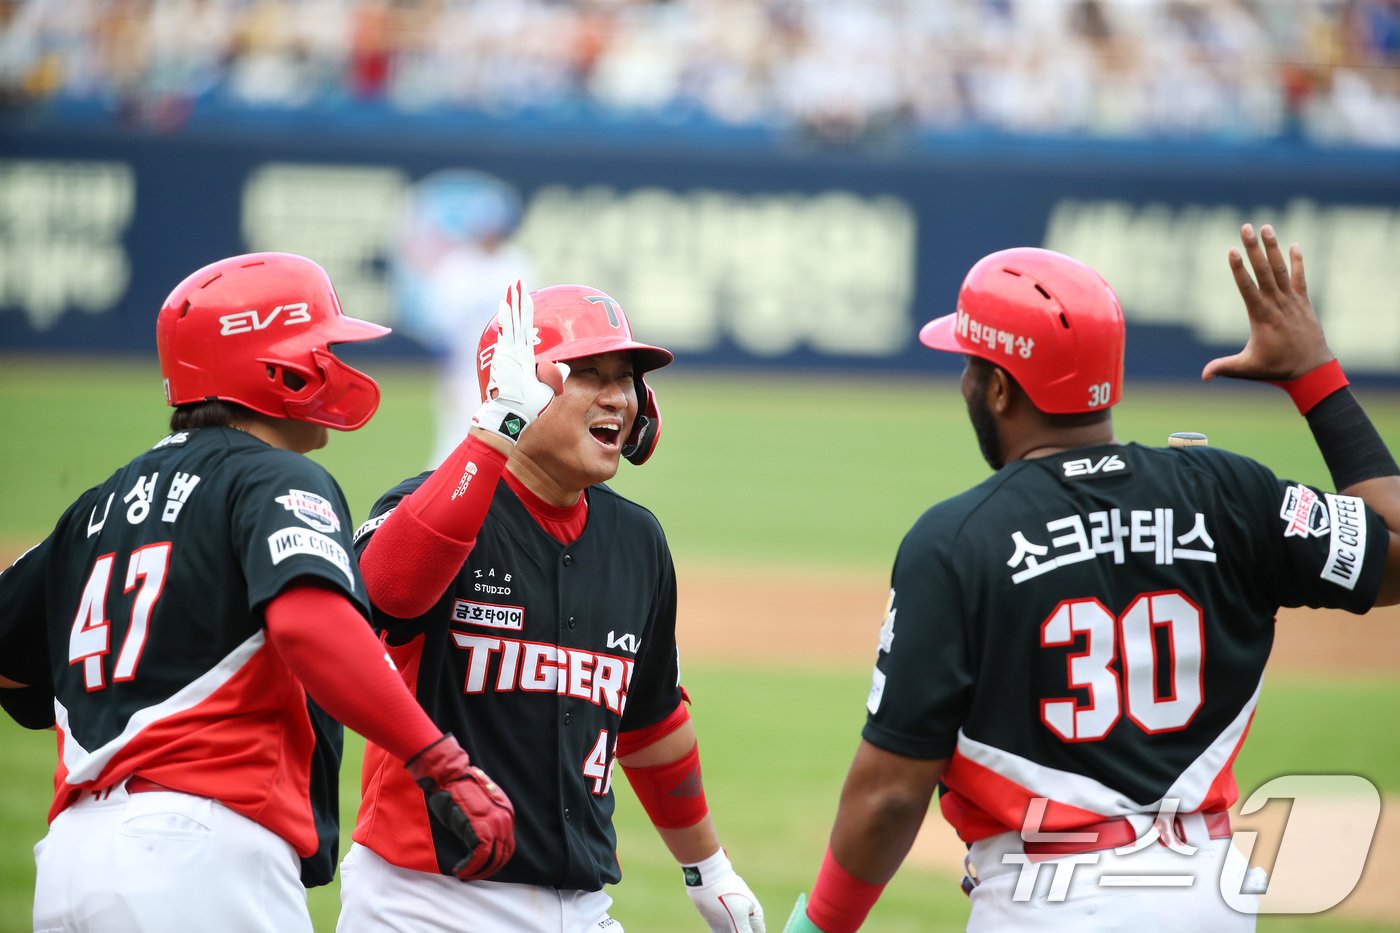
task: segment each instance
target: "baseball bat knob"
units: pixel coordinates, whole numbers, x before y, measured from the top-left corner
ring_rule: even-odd
[[[1208,446],[1208,439],[1206,435],[1198,432],[1176,432],[1169,435],[1168,442],[1170,447]]]

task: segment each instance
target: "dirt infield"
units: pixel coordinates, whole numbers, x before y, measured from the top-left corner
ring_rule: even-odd
[[[732,645],[744,644],[744,656],[766,666],[775,658],[787,658],[798,664],[867,665],[873,661],[878,630],[888,593],[888,576],[882,573],[831,573],[688,565],[680,568],[679,637],[687,658],[742,663],[732,653]],[[1358,676],[1400,673],[1400,607],[1386,607],[1361,618],[1342,612],[1288,609],[1280,613],[1270,672]],[[1382,801],[1382,818],[1359,885],[1334,912],[1337,916],[1393,922],[1400,916],[1400,889],[1392,881],[1400,872],[1400,798]],[[960,876],[965,848],[935,810],[925,824],[909,857],[916,863]],[[1234,813],[1235,830],[1259,833],[1250,863],[1271,867],[1283,837],[1288,808],[1271,806],[1245,819]],[[1307,852],[1330,852],[1336,834],[1314,827],[1310,836],[1289,841]],[[1337,821],[1365,808],[1338,801]],[[1326,865],[1345,861],[1340,853],[1324,857]]]

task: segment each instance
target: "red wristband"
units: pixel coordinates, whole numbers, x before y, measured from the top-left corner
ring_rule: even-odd
[[[822,865],[807,906],[807,917],[825,933],[854,933],[862,924],[885,888],[885,884],[874,884],[862,881],[852,875],[837,862],[828,845]]]
[[[1272,381],[1273,384],[1283,389],[1289,394],[1300,414],[1305,415],[1322,400],[1350,384],[1338,360],[1334,359],[1294,379],[1285,381]]]

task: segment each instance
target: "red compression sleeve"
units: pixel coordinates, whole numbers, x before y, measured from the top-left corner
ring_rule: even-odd
[[[807,907],[807,917],[825,933],[853,933],[858,930],[880,896],[885,886],[861,881],[849,873],[837,862],[828,846]]]
[[[442,737],[442,731],[434,725],[387,661],[385,651],[362,616],[342,594],[306,584],[285,590],[267,604],[264,614],[269,641],[304,686],[311,698],[334,718],[404,761]]]
[[[688,753],[677,760],[659,765],[623,767],[629,783],[653,824],[659,828],[678,829],[690,827],[700,822],[709,812],[704,793],[697,742]]]
[[[410,495],[405,497],[374,534],[359,560],[369,596],[379,610],[397,618],[415,618],[428,610],[441,597],[461,569],[487,514],[507,457],[471,435]]]

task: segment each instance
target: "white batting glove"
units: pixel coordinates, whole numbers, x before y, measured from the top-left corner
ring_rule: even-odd
[[[473,425],[496,433],[513,443],[555,398],[556,390],[538,379],[533,346],[540,342],[533,321],[533,300],[518,281],[508,289],[498,308],[500,334],[492,355],[488,385],[488,399],[473,417]],[[569,370],[564,363],[556,363],[562,378],[567,378]]]
[[[694,865],[683,866],[683,870],[687,894],[712,933],[765,933],[763,910],[758,900],[746,883],[736,874],[724,850],[720,849],[713,855]]]

